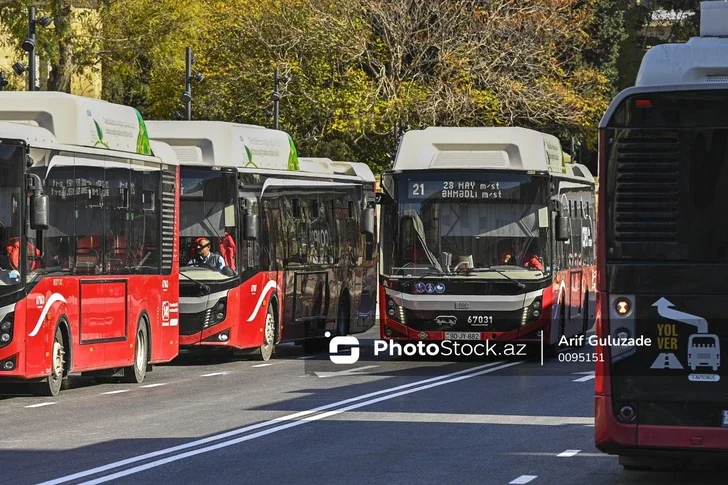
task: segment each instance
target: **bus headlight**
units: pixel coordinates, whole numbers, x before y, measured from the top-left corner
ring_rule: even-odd
[[[14,313],[12,312],[7,314],[0,323],[0,348],[6,346],[12,341],[13,333]]]
[[[531,304],[525,307],[524,308],[521,324],[522,326],[529,322],[537,320],[541,315],[542,310],[541,305],[541,297],[538,297],[533,300]]]
[[[226,310],[227,298],[225,297],[217,301],[211,310],[209,322],[208,326],[214,325],[219,323],[225,320],[226,314]]]
[[[387,315],[392,319],[401,323],[405,323],[405,312],[404,308],[395,303],[390,297],[387,297]]]

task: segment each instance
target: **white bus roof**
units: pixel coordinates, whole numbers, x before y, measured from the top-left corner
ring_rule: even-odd
[[[691,38],[687,43],[677,44],[661,44],[653,47],[644,55],[637,77],[635,86],[657,86],[707,83],[728,85],[728,1],[703,1],[701,5],[701,26],[700,37]]]
[[[145,155],[152,155],[151,149],[144,121],[138,111],[134,108],[85,97],[56,92],[0,92],[0,122],[0,136],[8,138],[20,138],[30,143],[57,144],[77,147],[98,148]]]
[[[329,174],[343,176],[356,177],[362,181],[374,183],[375,179],[374,175],[369,166],[364,163],[337,161],[333,161],[327,158],[317,158],[303,157],[299,159],[299,168],[301,172],[321,174]]]
[[[408,131],[403,137],[394,164],[393,170],[462,169],[505,169],[559,173],[573,175],[567,171],[567,166],[559,139],[554,136],[529,129],[517,127],[429,127],[423,130]]]
[[[177,154],[180,164],[209,166],[232,167],[240,168],[245,167],[280,170],[296,170],[298,166],[298,156],[292,139],[286,132],[258,126],[214,121],[146,121],[150,138],[170,144]]]

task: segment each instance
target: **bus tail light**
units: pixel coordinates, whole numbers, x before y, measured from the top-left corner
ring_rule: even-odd
[[[602,321],[602,325],[607,324],[606,328],[603,328],[613,341],[619,342],[619,340],[632,338],[636,338],[636,316],[635,299],[634,295],[609,295],[609,302],[608,319],[606,322]],[[630,345],[610,345],[611,362],[617,362],[631,355],[635,352],[635,347]],[[604,338],[604,334],[599,336]]]

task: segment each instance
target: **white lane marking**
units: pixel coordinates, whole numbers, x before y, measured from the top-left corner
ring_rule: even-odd
[[[387,395],[334,410],[308,417],[241,437],[183,453],[151,462],[82,483],[81,485],[95,485],[114,480],[201,454],[228,447],[291,428],[311,422],[320,420],[355,409],[363,407],[432,388],[482,375],[524,363],[524,361],[517,361],[504,364],[499,366],[441,381]]]
[[[315,356],[301,356],[303,357],[298,357],[297,360],[305,360],[315,358]]]
[[[361,371],[368,369],[379,367],[378,365],[369,365],[340,371],[332,372],[315,372],[316,375],[321,378],[330,377],[343,376],[362,375]]]
[[[516,456],[537,456],[554,457],[553,453],[541,452],[518,452],[514,453],[502,453],[503,455]],[[594,457],[610,459],[614,459],[614,455],[609,455],[605,453],[581,453],[581,452],[577,455],[580,457]]]
[[[41,403],[25,406],[25,408],[37,408],[52,405],[56,404],[56,402],[43,402],[45,403]]]
[[[557,455],[557,457],[572,457],[578,454],[581,450],[565,450],[565,451]]]
[[[573,380],[573,382],[586,382],[596,378],[595,377],[594,375],[588,375],[590,376],[586,376]]]
[[[210,377],[224,375],[227,373],[225,372],[217,372],[213,373],[210,373],[201,375],[201,377]]]
[[[127,389],[125,390],[118,390],[102,393],[102,395],[110,395],[124,393],[125,393],[130,391]]]
[[[595,373],[595,371],[587,371],[583,372],[577,372],[571,374],[578,375],[594,375]]]
[[[266,285],[261,293],[258,301],[253,311],[247,321],[250,322],[254,320],[258,313],[262,305],[267,293],[271,290],[275,288],[275,289],[280,290],[280,288],[276,281],[269,281]]]
[[[42,325],[46,318],[46,316],[50,310],[51,306],[56,302],[60,301],[61,302],[66,303],[66,299],[58,293],[53,293],[46,302],[43,309],[33,330],[29,335],[29,337],[35,337],[41,329]]]
[[[551,426],[582,425],[593,423],[595,418],[590,417],[544,416],[522,415],[476,414],[434,413],[385,412],[347,412],[332,418],[336,420],[358,422],[410,422],[433,423],[475,424]]]
[[[504,363],[500,361],[485,364],[471,368],[431,378],[373,392],[303,411],[270,420],[197,440],[187,443],[119,461],[45,482],[38,485],[57,485],[104,472],[149,459],[180,451],[242,434],[274,424],[286,421],[290,421],[322,411],[384,394],[425,384],[476,371],[480,369],[486,369]]]
[[[151,384],[140,386],[142,388],[153,388],[163,386],[168,384],[166,383],[154,383],[156,384]]]
[[[263,363],[265,364],[260,364],[251,366],[252,368],[256,368],[263,367],[271,366],[274,364],[270,363]]]
[[[537,478],[537,476],[529,475],[522,475],[508,483],[511,485],[521,485],[526,484]]]

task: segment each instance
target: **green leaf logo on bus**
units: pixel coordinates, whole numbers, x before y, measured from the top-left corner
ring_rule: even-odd
[[[297,152],[294,141],[290,135],[288,135],[289,143],[290,147],[290,151],[288,163],[288,170],[297,171],[299,170],[299,162]]]
[[[136,151],[141,154],[148,155],[152,154],[147,128],[143,119],[139,111],[135,109],[135,112],[138,120],[139,126],[139,133],[138,135]]]
[[[100,126],[96,120],[95,119],[93,120],[95,126],[98,139],[94,144],[93,146],[96,147],[100,145],[101,146],[105,147],[106,149],[110,149],[109,145],[103,140],[103,132]]]
[[[246,167],[253,166],[251,167],[258,168],[256,164],[253,161],[252,151],[250,149],[247,145],[244,145],[245,150],[247,155],[248,161],[245,166]]]

